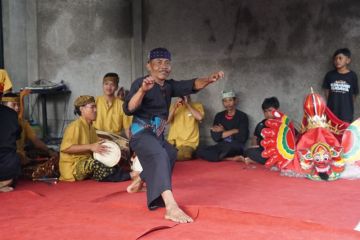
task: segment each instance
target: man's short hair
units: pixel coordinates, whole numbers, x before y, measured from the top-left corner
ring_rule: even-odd
[[[278,109],[280,106],[280,104],[277,98],[275,97],[271,97],[269,98],[265,98],[262,104],[262,108],[264,111],[269,108],[274,107],[272,108]]]
[[[117,87],[119,83],[119,78],[118,74],[113,72],[110,72],[106,74],[105,75],[103,78],[103,83],[105,83],[107,81],[113,81],[116,85]]]
[[[338,49],[334,52],[333,57],[334,59],[337,55],[342,54],[348,57],[349,58],[351,58],[351,51],[347,48],[340,48],[342,49]]]

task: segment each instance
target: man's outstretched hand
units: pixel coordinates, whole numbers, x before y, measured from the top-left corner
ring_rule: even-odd
[[[220,71],[216,72],[210,75],[208,79],[209,79],[209,82],[215,82],[220,79],[224,77],[224,75],[225,75],[223,71]]]

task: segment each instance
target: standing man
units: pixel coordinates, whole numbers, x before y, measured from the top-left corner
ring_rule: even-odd
[[[173,167],[176,160],[176,149],[165,140],[163,132],[168,117],[171,98],[192,94],[223,77],[224,73],[220,71],[212,74],[208,77],[200,78],[190,80],[176,81],[172,79],[168,80],[167,79],[171,71],[171,54],[166,48],[157,48],[150,51],[147,65],[146,65],[149,75],[138,79],[134,81],[123,105],[124,111],[127,115],[133,115],[133,122],[131,128],[131,134],[130,147],[134,150],[138,157],[143,168],[140,178],[147,183],[147,205],[150,210],[154,210],[160,207],[166,207],[165,219],[181,223],[193,222],[193,219],[181,210],[178,205],[173,196],[171,179]]]

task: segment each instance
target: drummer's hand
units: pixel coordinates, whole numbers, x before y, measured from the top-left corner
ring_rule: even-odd
[[[224,77],[224,73],[223,71],[219,71],[217,72],[216,72],[210,75],[209,77],[209,81],[211,82],[215,82],[220,79]]]
[[[141,87],[142,91],[146,92],[148,91],[154,86],[155,82],[154,78],[151,76],[149,76],[145,78],[142,83]]]
[[[105,142],[105,140],[101,140],[101,141],[94,143],[89,146],[91,146],[90,149],[91,151],[96,153],[103,154],[107,153],[109,150],[107,146],[101,144]]]

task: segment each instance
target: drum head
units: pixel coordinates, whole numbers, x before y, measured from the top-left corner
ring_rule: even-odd
[[[105,165],[109,167],[112,167],[116,165],[119,161],[121,157],[121,152],[120,148],[115,142],[109,141],[105,141],[105,142],[101,144],[104,145],[108,147],[108,152],[104,154],[94,153],[93,155],[94,159],[98,160],[99,161]]]

